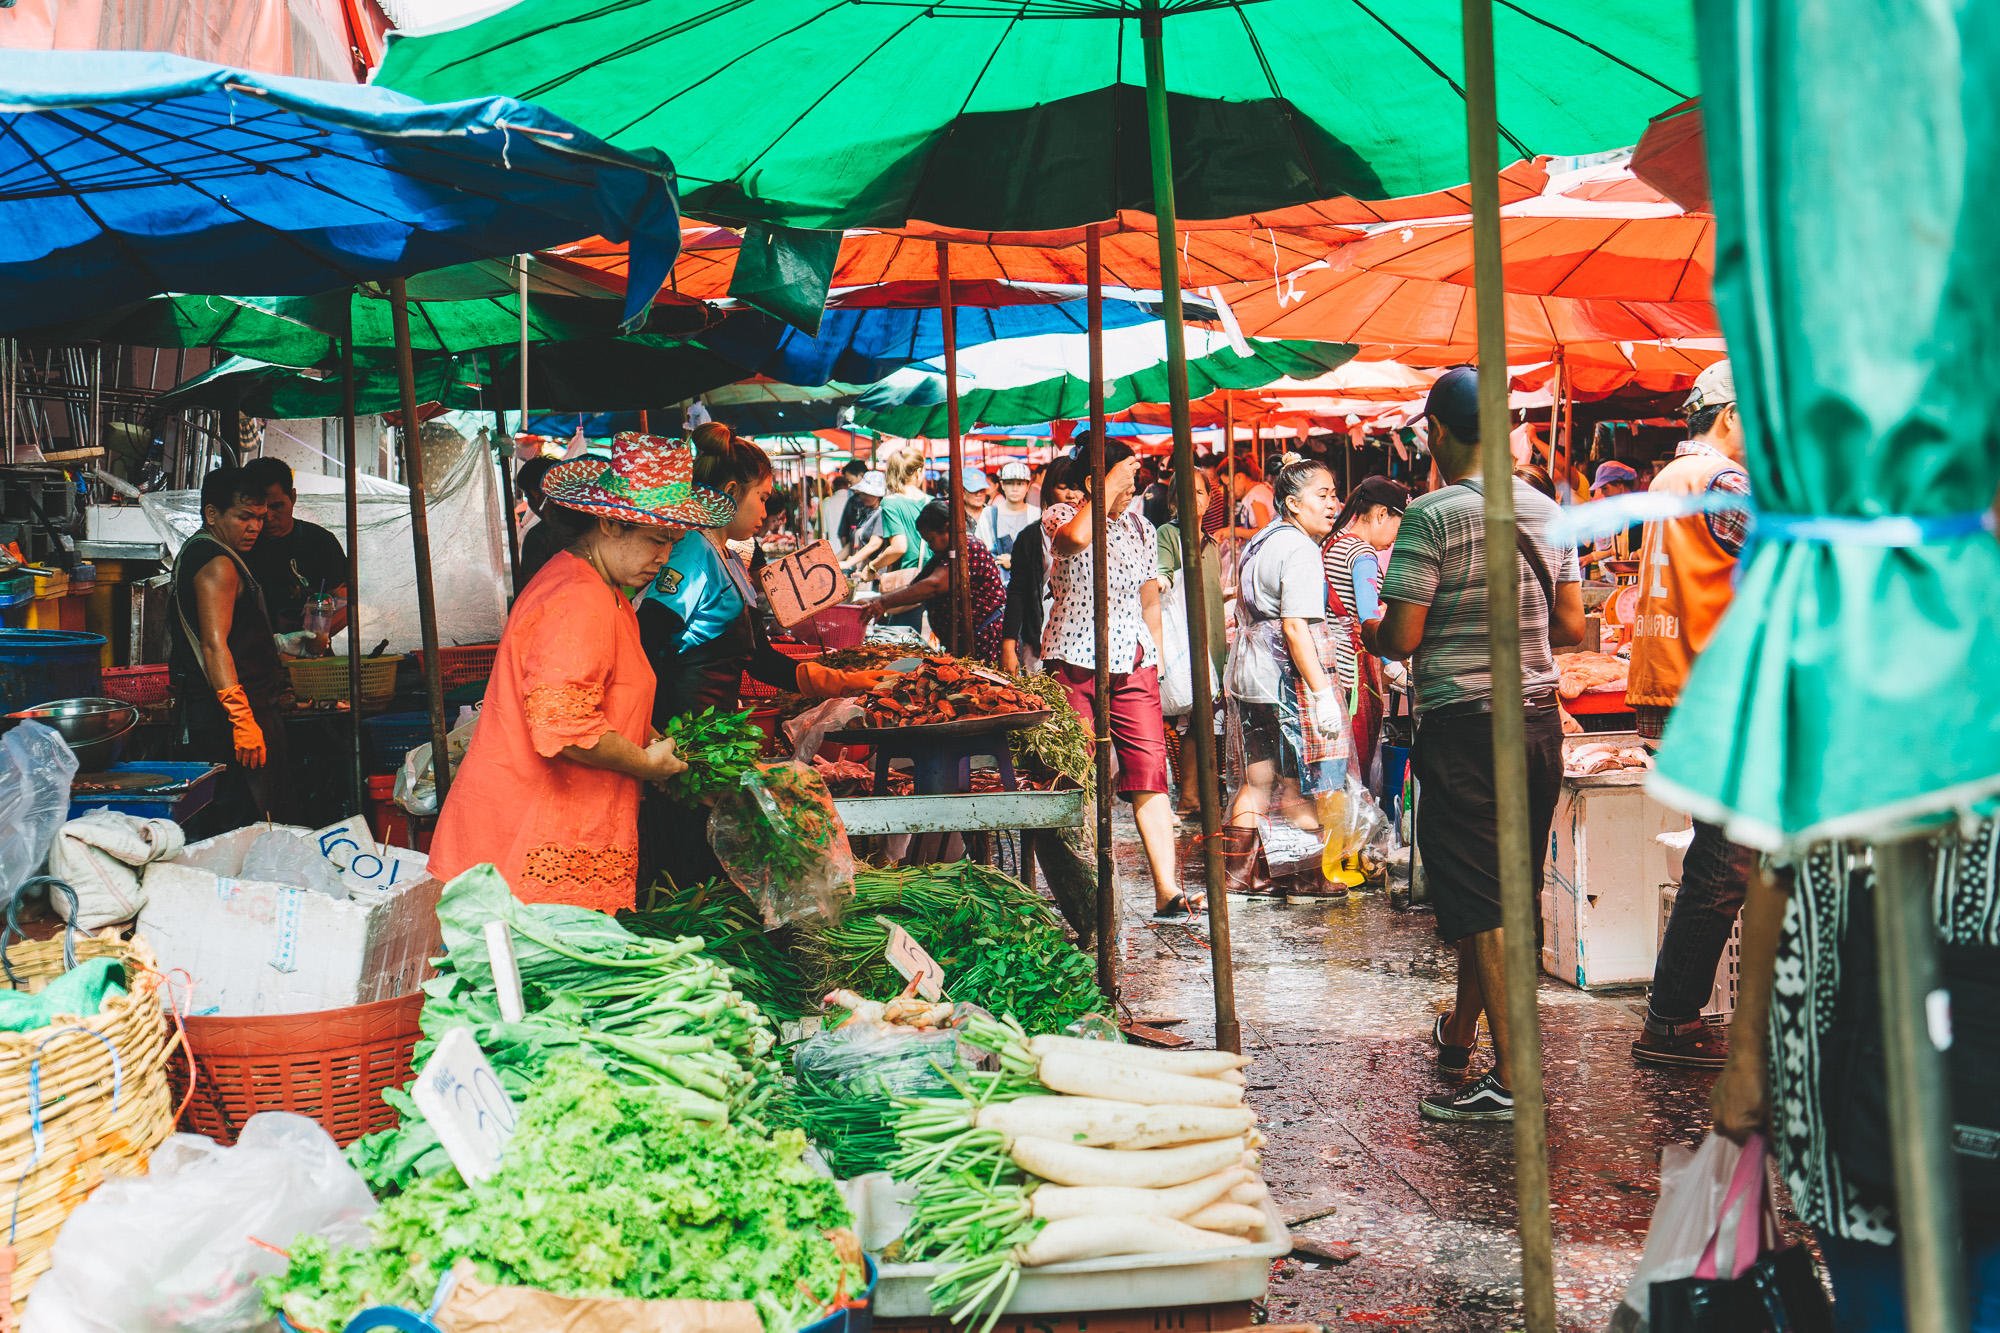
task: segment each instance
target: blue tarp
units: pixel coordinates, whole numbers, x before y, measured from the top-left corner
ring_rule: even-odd
[[[596,233],[632,247],[625,315],[641,317],[679,252],[679,223],[670,162],[653,149],[639,155],[615,149],[537,107],[500,97],[430,106],[385,88],[256,74],[156,52],[8,52],[0,80],[0,330],[9,331],[96,312],[167,291],[227,295],[302,295],[562,244]]]
[[[816,338],[760,312],[743,312],[696,337],[702,345],[752,372],[790,385],[815,386],[835,381],[867,385],[913,363],[943,356],[942,315],[938,309],[865,308],[827,310]],[[1087,332],[1086,301],[956,309],[956,341],[961,349],[1001,340],[1046,334]],[[1159,318],[1149,307],[1135,302],[1105,300],[1103,318],[1105,329],[1132,327]]]

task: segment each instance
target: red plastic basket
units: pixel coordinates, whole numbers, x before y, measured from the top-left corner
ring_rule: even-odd
[[[163,702],[170,698],[169,667],[164,664],[121,668],[104,668],[101,673],[102,679],[101,690],[102,696],[134,704],[151,704]]]
[[[261,1111],[288,1111],[313,1118],[342,1146],[372,1131],[393,1127],[398,1117],[379,1095],[386,1088],[405,1086],[413,1076],[413,1052],[422,1035],[419,1020],[424,994],[420,990],[399,998],[334,1010],[243,1018],[191,1017],[185,1020],[187,1043],[199,1071],[198,1085],[181,1118],[180,1128],[232,1145],[249,1117]],[[186,1092],[186,1062],[174,1061],[169,1066],[177,1102]]]
[[[816,633],[821,645],[828,650],[858,647],[863,641],[867,624],[861,606],[841,605],[826,608],[812,616],[812,631]]]
[[[491,678],[499,644],[495,643],[443,647],[439,649],[441,674],[443,688],[449,690],[459,686],[486,681]],[[424,670],[423,655],[420,651],[411,655],[420,674]]]

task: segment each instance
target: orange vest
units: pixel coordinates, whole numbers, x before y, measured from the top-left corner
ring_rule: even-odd
[[[1733,576],[1738,560],[1721,547],[1710,530],[1704,514],[1645,524],[1639,571],[1640,579],[1626,697],[1632,706],[1673,707],[1694,661],[1709,641],[1733,597]],[[1650,491],[1700,495],[1724,471],[1740,470],[1740,465],[1714,453],[1690,453],[1676,458],[1656,476]]]

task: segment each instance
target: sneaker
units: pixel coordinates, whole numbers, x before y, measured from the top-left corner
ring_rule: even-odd
[[[1447,1078],[1460,1081],[1469,1075],[1474,1046],[1453,1046],[1444,1041],[1444,1027],[1448,1014],[1436,1015],[1431,1036],[1432,1043],[1437,1049],[1436,1064],[1438,1071]]]
[[[1726,1031],[1698,1019],[1691,1022],[1672,1024],[1661,1023],[1649,1016],[1642,1034],[1631,1046],[1633,1058],[1639,1063],[1669,1068],[1722,1069],[1729,1053]]]
[[[1513,1120],[1514,1104],[1510,1091],[1500,1085],[1490,1072],[1462,1091],[1430,1094],[1420,1100],[1420,1115],[1426,1119],[1450,1122],[1504,1122]]]

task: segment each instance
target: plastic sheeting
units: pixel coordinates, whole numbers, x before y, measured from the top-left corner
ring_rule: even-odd
[[[18,0],[0,12],[0,48],[40,50],[135,50],[158,51],[269,73],[357,83],[341,0]]]
[[[497,642],[506,617],[508,583],[503,509],[497,472],[484,431],[471,441],[451,428],[432,421],[422,428],[439,642],[444,645]],[[409,653],[422,648],[407,489],[375,478],[364,478],[358,504],[360,541],[359,637],[364,654],[387,637],[390,652]],[[172,552],[201,525],[198,491],[172,491],[143,496],[141,506]],[[345,500],[342,492],[318,493],[300,489],[296,515],[330,530],[345,543]],[[335,637],[334,652],[347,652],[345,634]]]

